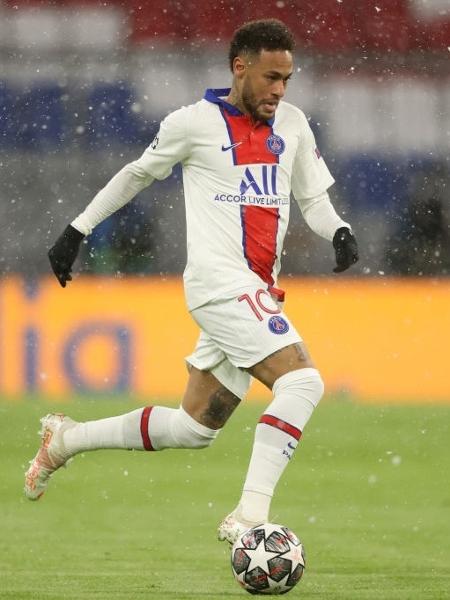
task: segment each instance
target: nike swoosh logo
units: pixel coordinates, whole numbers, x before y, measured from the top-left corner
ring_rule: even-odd
[[[235,143],[230,145],[231,146],[226,146],[222,145],[222,151],[227,151],[236,147],[242,144],[244,142],[239,142]]]
[[[287,442],[289,443],[287,444],[290,449],[295,450],[296,448],[296,447],[294,444],[293,446],[291,442]]]

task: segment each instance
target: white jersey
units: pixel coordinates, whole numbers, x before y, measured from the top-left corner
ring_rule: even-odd
[[[296,199],[317,197],[335,182],[317,149],[313,134],[303,112],[289,103],[281,102],[273,119],[265,123],[253,124],[249,116],[243,114],[234,106],[223,100],[230,89],[207,90],[204,98],[195,104],[180,109],[167,116],[162,123],[158,134],[137,163],[155,179],[166,179],[176,162],[182,163],[187,225],[187,264],[184,274],[185,287],[188,306],[191,310],[215,298],[255,283],[267,289],[276,288],[283,242],[288,225],[291,189]]]

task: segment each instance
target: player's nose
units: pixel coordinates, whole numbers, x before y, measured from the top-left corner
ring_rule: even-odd
[[[280,80],[280,81],[275,82],[273,87],[271,91],[272,91],[273,97],[274,95],[277,99],[281,99],[284,96],[285,92],[285,86],[286,88],[284,81]]]

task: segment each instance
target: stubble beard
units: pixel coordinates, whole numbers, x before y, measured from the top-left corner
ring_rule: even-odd
[[[265,118],[258,113],[258,105],[255,99],[253,92],[249,83],[245,83],[242,92],[242,103],[245,108],[251,116],[253,120],[258,121],[263,121]]]

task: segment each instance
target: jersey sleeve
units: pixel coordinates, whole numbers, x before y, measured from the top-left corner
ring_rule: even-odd
[[[314,198],[297,200],[299,207],[306,222],[312,231],[331,242],[338,228],[345,227],[351,230],[351,225],[342,220],[335,210],[326,191]]]
[[[71,224],[76,229],[85,235],[89,235],[96,226],[131,200],[141,191],[151,184],[154,178],[138,165],[138,160],[124,166],[107,184],[104,188],[100,190],[86,208]]]
[[[316,146],[314,135],[307,121],[306,117],[302,114],[300,141],[294,161],[292,173],[291,186],[294,197],[297,201],[307,198],[312,198],[317,196],[324,192],[334,183],[334,179],[330,173],[324,160]]]
[[[189,141],[188,122],[188,107],[183,107],[170,114],[161,122],[160,129],[151,143],[136,163],[150,175],[156,179],[163,180],[171,174],[173,166],[179,162],[183,162],[188,157],[190,145]]]

